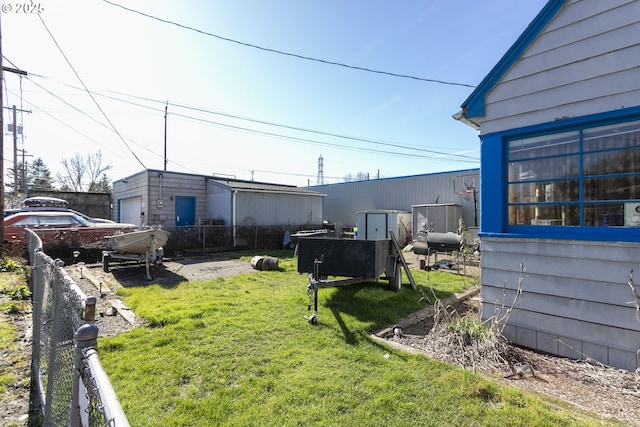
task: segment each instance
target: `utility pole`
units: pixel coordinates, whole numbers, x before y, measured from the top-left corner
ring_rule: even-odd
[[[3,95],[4,91],[3,82],[4,79],[0,77],[0,209],[2,210],[2,214],[0,217],[0,244],[3,245],[5,240],[4,235],[4,206],[5,202],[4,175],[4,99]],[[15,69],[7,68],[3,67],[2,52],[1,19],[0,22],[0,71],[2,72],[7,71],[22,75],[27,75],[27,73],[23,71]],[[0,246],[0,256],[4,251],[2,246]]]
[[[18,188],[17,153],[17,132],[16,107],[14,104],[12,109],[13,113],[13,148],[14,170],[14,196],[17,197],[19,193]]]
[[[165,106],[164,125],[164,171],[168,170],[167,169],[167,117],[168,105],[168,101],[167,101]]]
[[[0,246],[0,255],[4,255],[4,248],[3,248],[5,239],[4,234],[4,159],[4,136],[3,138],[4,130],[4,122],[3,118],[4,114],[3,103],[4,102],[3,97],[4,90],[2,81],[4,80],[0,74],[0,209],[2,209],[2,214],[0,218]],[[0,25],[0,73],[3,69],[2,50],[1,22]]]
[[[19,109],[18,110],[14,104],[11,108],[6,108],[12,111],[13,122],[9,126],[9,130],[12,131],[13,139],[13,145],[14,179],[14,196],[19,196],[18,175],[18,165],[17,161],[18,155],[18,151],[20,151],[17,146],[17,137],[18,133],[22,134],[22,129],[17,124],[17,111],[30,113],[30,111]],[[24,161],[24,153],[23,155],[23,163]],[[7,71],[7,69],[4,70]]]
[[[22,176],[22,192],[26,195],[28,191],[27,174],[28,166],[25,157],[34,157],[33,155],[29,155],[25,154],[26,150],[22,149],[18,151],[22,154],[22,168],[21,172]]]

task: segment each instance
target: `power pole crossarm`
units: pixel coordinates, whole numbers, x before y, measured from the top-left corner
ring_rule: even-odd
[[[29,74],[25,71],[13,68],[2,66],[2,70],[5,71],[10,72],[16,74],[23,75],[25,76]]]

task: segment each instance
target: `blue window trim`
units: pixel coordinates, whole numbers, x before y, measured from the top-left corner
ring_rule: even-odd
[[[538,136],[613,124],[640,120],[640,107],[632,107],[613,111],[509,130],[481,135],[480,204],[480,235],[521,238],[532,238],[640,242],[640,227],[574,226],[548,226],[508,225],[508,206],[507,141],[513,139]],[[582,163],[580,173],[582,178]],[[584,185],[581,179],[580,185]]]

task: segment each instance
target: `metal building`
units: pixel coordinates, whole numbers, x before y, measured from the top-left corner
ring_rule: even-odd
[[[324,195],[308,189],[292,186],[221,178],[203,175],[147,169],[113,183],[113,196],[117,221],[145,225],[158,225],[169,230],[201,224],[205,224],[210,220],[221,220],[226,225],[289,225],[293,227],[307,224],[320,225],[322,220],[322,199]]]
[[[323,220],[331,223],[335,223],[337,232],[356,226],[358,212],[377,210],[391,210],[411,212],[414,205],[437,204],[446,204],[453,203],[461,206],[463,220],[466,228],[477,227],[479,223],[478,211],[479,189],[479,168],[448,172],[379,179],[313,186],[307,188],[327,195],[323,201]]]

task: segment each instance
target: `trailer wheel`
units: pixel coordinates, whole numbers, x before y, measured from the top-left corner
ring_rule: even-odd
[[[396,292],[400,291],[402,282],[402,270],[399,266],[396,270],[396,272],[395,276],[389,278],[389,284],[390,290]]]
[[[318,323],[318,321],[317,314],[313,314],[308,318],[308,322],[312,325],[317,325]]]

